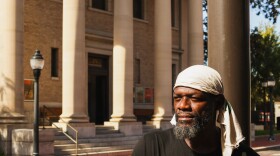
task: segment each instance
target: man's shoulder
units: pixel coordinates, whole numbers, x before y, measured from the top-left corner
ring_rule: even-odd
[[[159,130],[148,133],[144,135],[142,139],[138,142],[133,151],[133,156],[144,156],[142,155],[151,156],[158,156],[169,155],[165,153],[174,151],[173,147],[179,144],[178,143],[178,142],[175,138],[174,140],[175,137],[173,133],[173,128],[165,130]]]

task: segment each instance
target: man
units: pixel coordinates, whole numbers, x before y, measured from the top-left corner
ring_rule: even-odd
[[[167,130],[149,133],[144,136],[135,147],[133,152],[133,156],[258,156],[258,154],[249,147],[241,142],[245,139],[243,136],[235,115],[230,105],[223,95],[223,86],[221,78],[217,71],[209,67],[201,65],[195,65],[186,69],[179,74],[173,89],[173,97],[175,113],[170,123],[176,126]],[[218,122],[218,128],[216,125]]]

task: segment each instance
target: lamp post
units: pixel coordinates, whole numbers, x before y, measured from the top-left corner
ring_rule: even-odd
[[[264,130],[266,127],[266,92],[267,82],[262,82],[262,85],[264,94],[263,98],[264,106]]]
[[[30,60],[30,64],[32,69],[33,69],[33,73],[35,81],[34,84],[34,121],[33,138],[34,136],[33,143],[33,154],[34,156],[38,156],[39,154],[39,79],[41,71],[42,68],[43,70],[44,64],[44,60],[39,50],[35,50],[35,53]]]
[[[274,126],[275,125],[274,118],[274,105],[272,97],[272,92],[273,88],[275,85],[275,81],[272,73],[270,73],[269,80],[268,78],[267,85],[269,89],[270,97],[270,134],[268,139],[269,141],[273,141],[275,140],[273,132]]]

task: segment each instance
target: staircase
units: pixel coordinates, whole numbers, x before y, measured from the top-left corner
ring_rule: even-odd
[[[131,155],[131,153],[134,147],[142,136],[143,135],[131,136],[126,136],[122,133],[110,126],[96,125],[96,136],[92,138],[79,139],[78,142],[78,155],[82,155],[103,156],[101,155],[107,156],[109,152],[110,154],[115,152],[115,155],[122,156],[127,156]],[[76,145],[65,136],[62,132],[58,131],[55,133],[54,150],[55,155],[59,156],[66,155],[76,155]],[[159,130],[152,126],[144,125],[143,126],[143,134],[148,133],[152,131]]]

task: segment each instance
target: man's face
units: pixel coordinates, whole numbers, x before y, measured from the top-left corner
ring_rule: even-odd
[[[195,137],[198,134],[205,129],[205,127],[209,125],[209,122],[214,123],[215,119],[215,107],[210,95],[198,90],[192,88],[186,87],[176,87],[173,93],[174,107],[176,115],[177,124],[175,128],[174,129],[174,133],[178,139],[191,138]]]

